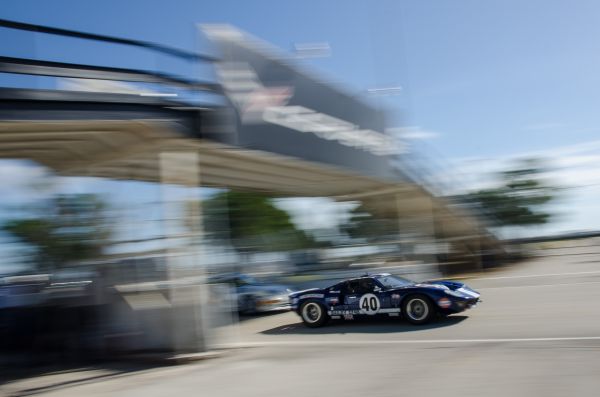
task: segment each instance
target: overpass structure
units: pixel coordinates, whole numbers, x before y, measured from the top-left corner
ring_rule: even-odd
[[[482,267],[482,252],[502,253],[501,243],[486,229],[485,221],[468,210],[453,205],[410,177],[390,161],[402,155],[401,143],[387,133],[384,113],[309,72],[271,46],[245,33],[227,26],[202,26],[201,31],[212,44],[217,55],[207,55],[140,41],[9,21],[0,20],[1,29],[135,49],[175,59],[188,65],[193,70],[203,68],[211,71],[205,80],[163,71],[12,56],[0,54],[0,75],[38,77],[50,82],[45,87],[17,86],[0,86],[0,159],[30,159],[64,176],[90,176],[121,180],[139,180],[169,185],[204,186],[265,192],[284,197],[329,197],[339,201],[360,201],[374,212],[389,218],[397,218],[399,230],[409,225],[432,240],[447,240],[464,267]],[[180,335],[175,348],[180,351],[194,350],[198,342],[188,335]],[[192,299],[189,291],[179,289],[171,294],[173,302],[179,298],[185,307]],[[197,208],[198,231],[201,235],[201,210]],[[177,229],[177,225],[166,226],[166,232]],[[176,279],[181,275],[173,272],[171,278]],[[178,321],[189,324],[180,316]]]

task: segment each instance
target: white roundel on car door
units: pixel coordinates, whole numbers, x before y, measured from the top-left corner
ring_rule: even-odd
[[[374,315],[379,311],[380,307],[380,302],[377,296],[368,292],[367,294],[361,296],[359,303],[360,312],[361,314]]]

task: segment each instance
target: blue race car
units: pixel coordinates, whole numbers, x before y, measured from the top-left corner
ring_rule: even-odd
[[[418,325],[428,323],[437,315],[447,315],[461,312],[474,306],[480,301],[480,294],[463,283],[451,281],[434,281],[419,283],[385,273],[364,276],[343,281],[330,287],[321,289],[315,288],[289,294],[291,309],[301,317],[307,327],[318,327],[324,325],[331,319],[342,319],[351,320],[359,317],[368,318],[372,316],[380,316],[397,317],[401,315],[410,323]]]

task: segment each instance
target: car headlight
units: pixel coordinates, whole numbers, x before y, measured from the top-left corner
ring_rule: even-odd
[[[449,290],[445,290],[445,293],[452,296],[457,297],[461,297],[462,299],[463,295],[461,293],[447,289]]]

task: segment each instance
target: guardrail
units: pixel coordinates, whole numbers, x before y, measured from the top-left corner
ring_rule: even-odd
[[[122,86],[131,90],[119,93],[135,95],[135,90],[139,89],[138,97],[142,103],[146,102],[145,97],[160,97],[169,102],[179,102],[188,104],[196,102],[192,94],[200,92],[222,94],[220,86],[217,81],[201,80],[187,76],[183,77],[161,71],[92,64],[64,62],[33,57],[15,57],[0,53],[0,73],[61,78],[84,79],[83,81],[99,80],[108,82],[131,83],[131,86]],[[149,42],[39,25],[0,19],[0,28],[4,28],[17,31],[56,36],[100,43],[138,48],[154,54],[173,58],[194,64],[211,64],[217,60],[215,57]],[[5,96],[16,95],[17,90],[31,91],[31,87],[0,87],[0,90],[12,91]],[[168,87],[172,94],[162,94],[148,89],[152,85]],[[95,92],[99,95],[115,93],[108,89],[103,92]],[[45,91],[53,91],[47,87]],[[2,36],[0,29],[0,41]]]

